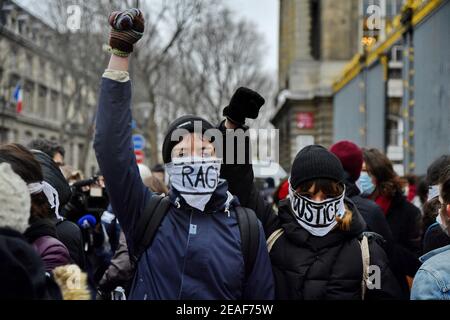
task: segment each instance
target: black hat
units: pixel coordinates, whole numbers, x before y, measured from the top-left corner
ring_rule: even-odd
[[[199,122],[197,126],[201,125],[201,129],[203,134],[207,130],[214,128],[214,126],[206,120],[200,117],[191,115],[187,115],[179,118],[170,124],[167,131],[166,135],[164,139],[162,151],[163,160],[165,164],[172,162],[171,156],[172,150],[176,144],[177,144],[181,141],[181,137],[178,141],[172,141],[172,135],[176,130],[181,129],[186,130],[191,133],[193,133],[195,129],[195,124]]]
[[[291,173],[291,177],[290,179],[292,188],[295,189],[303,183],[311,180],[322,179],[329,179],[338,182],[344,181],[344,170],[340,161],[336,156],[325,148],[319,145],[312,145],[304,148],[298,153],[293,163]]]
[[[53,159],[43,152],[38,150],[31,150],[36,160],[40,163],[45,181],[55,188],[58,193],[60,208],[69,202],[71,195],[72,195],[70,187],[60,169],[53,160]]]

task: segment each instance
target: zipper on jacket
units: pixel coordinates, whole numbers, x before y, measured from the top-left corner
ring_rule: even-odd
[[[193,214],[193,210],[191,208],[190,213],[190,215],[189,224],[187,232],[188,232],[186,247],[185,252],[185,256],[183,260],[183,266],[181,274],[181,279],[180,288],[177,300],[181,300],[182,291],[183,289],[184,275],[186,263],[187,256],[189,244],[190,242],[191,231],[190,233],[191,227]]]

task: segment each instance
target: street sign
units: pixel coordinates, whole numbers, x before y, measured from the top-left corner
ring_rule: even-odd
[[[132,128],[132,130],[135,130],[137,128],[137,124],[135,120],[132,120],[131,124]]]
[[[314,113],[312,112],[301,112],[297,113],[297,127],[300,129],[313,129],[314,127]]]
[[[134,147],[134,150],[144,150],[145,146],[145,138],[141,135],[133,135],[132,139]]]
[[[144,152],[140,150],[135,150],[136,161],[139,165],[140,164],[144,163],[145,157]]]

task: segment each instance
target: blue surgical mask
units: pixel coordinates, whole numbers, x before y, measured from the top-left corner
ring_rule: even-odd
[[[361,190],[362,193],[365,194],[369,195],[373,193],[375,190],[375,185],[373,184],[372,179],[367,172],[362,172],[358,181],[357,184]]]

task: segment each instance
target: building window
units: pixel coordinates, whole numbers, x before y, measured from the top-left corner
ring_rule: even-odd
[[[388,142],[388,146],[400,147],[403,143],[403,136],[404,130],[403,121],[400,116],[393,115],[389,115],[387,120]]]
[[[394,45],[391,51],[391,61],[402,62],[403,58],[403,47],[398,45],[395,46]]]
[[[402,6],[403,6],[404,0],[390,0],[386,1],[386,16],[390,18],[392,18],[399,14],[400,14]]]
[[[57,114],[58,110],[58,101],[59,101],[57,92],[53,90],[51,93],[50,112],[49,118],[53,120],[58,120]]]
[[[42,86],[39,86],[39,96],[38,107],[39,111],[38,114],[44,117],[48,116],[47,115],[46,113],[47,105],[46,107],[47,102],[46,99],[47,95],[47,91],[46,87]]]
[[[28,54],[25,55],[24,68],[25,74],[30,75],[32,74],[33,66],[33,59],[32,55]]]
[[[60,119],[58,119],[59,121],[66,122],[68,119],[68,115],[70,108],[70,100],[68,96],[66,94],[63,98],[63,103],[61,107],[61,111],[59,114],[61,115]]]
[[[321,30],[320,26],[321,22],[320,1],[318,0],[313,0],[310,2],[311,20],[310,42],[311,50],[311,55],[316,61],[321,59],[320,51],[321,51],[320,41],[321,43]]]
[[[33,109],[33,107],[35,107],[33,102],[34,98],[34,83],[29,81],[26,81],[23,94],[24,94],[23,99],[23,109],[25,113],[31,113]]]
[[[5,128],[1,127],[0,128],[0,143],[7,143],[8,141],[8,136],[9,130]]]
[[[11,16],[10,21],[10,26],[11,30],[15,31],[16,33],[17,29],[17,21],[15,17],[13,16]]]
[[[389,79],[402,79],[402,69],[400,68],[389,68]]]
[[[24,144],[27,145],[33,140],[33,133],[30,131],[25,131],[24,136]]]
[[[18,30],[19,34],[23,35],[25,30],[24,31],[25,22],[23,20],[19,20],[18,23]]]

